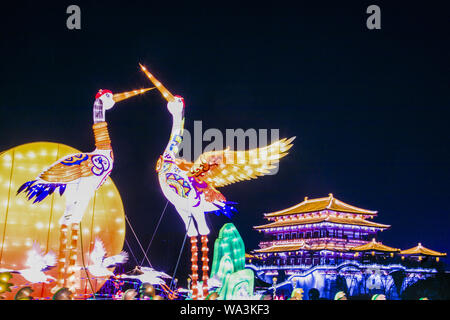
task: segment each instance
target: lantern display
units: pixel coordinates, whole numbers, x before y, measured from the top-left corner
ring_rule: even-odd
[[[17,189],[25,182],[34,179],[42,169],[50,165],[62,157],[79,152],[78,150],[63,144],[47,142],[36,142],[18,146],[0,153],[0,230],[0,269],[17,270],[24,269],[27,258],[27,252],[37,243],[42,251],[57,253],[59,246],[59,220],[63,214],[65,206],[65,199],[56,192],[46,198],[38,205],[33,205],[33,201],[28,201],[23,194],[16,196]],[[108,255],[118,254],[122,249],[125,237],[125,219],[122,201],[119,193],[112,180],[108,178],[102,187],[96,191],[81,222],[79,249],[80,253],[75,264],[75,299],[82,299],[91,295],[92,291],[87,279],[88,275],[95,290],[100,290],[107,277],[96,278],[86,272],[83,263],[88,264],[90,260],[89,255],[93,248],[96,237],[101,239],[105,245],[105,249]],[[13,273],[11,292],[4,294],[5,299],[13,299],[15,294],[23,287],[28,286],[33,289],[33,297],[37,299],[51,299],[52,295],[51,290],[55,285],[54,280],[47,283],[29,283],[21,274]],[[56,277],[57,273],[56,266],[44,272],[49,276]]]

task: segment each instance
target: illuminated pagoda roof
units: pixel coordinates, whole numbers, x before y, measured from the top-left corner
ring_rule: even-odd
[[[339,251],[347,251],[352,248],[341,243],[342,244],[334,243],[316,243],[309,245],[303,242],[299,243],[293,244],[286,244],[274,245],[260,249],[257,249],[252,252],[257,253],[265,253],[288,252],[293,252],[301,250],[316,251],[326,250]]]
[[[276,217],[288,215],[316,212],[324,210],[333,210],[331,211],[350,213],[364,215],[376,215],[378,211],[375,211],[359,208],[345,203],[333,197],[333,194],[330,193],[328,197],[312,199],[305,197],[304,201],[300,203],[286,209],[265,214],[265,217]]]
[[[408,249],[400,251],[400,254],[405,255],[415,255],[434,256],[438,257],[440,256],[444,256],[448,255],[445,253],[441,253],[427,248],[421,245],[423,244],[419,243],[417,243],[419,244],[415,247]]]
[[[260,257],[256,256],[246,253],[245,254],[245,258],[248,259],[260,259]]]
[[[338,217],[330,215],[324,215],[319,217],[311,217],[295,219],[280,220],[267,224],[258,226],[254,226],[254,229],[265,229],[292,226],[309,224],[326,223],[353,225],[363,226],[376,228],[385,229],[390,227],[390,225],[381,224],[359,218],[350,218]]]
[[[384,245],[380,242],[376,242],[373,238],[372,241],[366,244],[359,246],[357,246],[350,249],[353,251],[357,251],[361,252],[366,251],[370,251],[389,252],[398,252],[401,250],[396,248],[395,248]]]

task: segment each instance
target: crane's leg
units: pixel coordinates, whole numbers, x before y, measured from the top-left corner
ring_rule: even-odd
[[[207,225],[205,217],[205,213],[201,210],[193,210],[193,213],[192,213],[196,223],[197,223],[198,233],[200,233],[200,235],[207,235],[211,232],[210,231]]]
[[[60,227],[60,237],[58,254],[57,261],[57,276],[56,285],[52,288],[51,292],[54,293],[58,290],[66,286],[66,281],[67,265],[66,267],[67,258],[69,235],[69,227],[72,216],[76,206],[76,202],[73,196],[73,190],[68,185],[66,192],[66,206],[65,211],[63,215],[59,221]]]
[[[208,261],[209,262],[208,256],[208,252],[209,250],[207,245],[208,241],[208,237],[207,235],[203,235],[201,236],[202,248],[202,283],[203,283],[202,287],[203,293],[203,297],[206,298],[208,294],[208,283],[209,275],[208,277],[209,271]]]
[[[77,259],[77,247],[79,232],[79,223],[71,223],[71,230],[70,243],[68,257],[68,263],[66,276],[67,278],[67,286],[69,290],[75,293],[75,286],[76,282],[75,271],[76,273],[75,267]]]
[[[197,236],[192,236],[190,237],[191,241],[191,255],[192,253],[191,261],[192,281],[192,298],[193,300],[197,300],[198,296],[198,263],[197,265],[198,257]]]
[[[67,248],[68,236],[68,227],[65,223],[60,226],[60,239],[58,256],[57,265],[57,282],[56,286],[52,289],[52,293],[54,293],[61,288],[65,287],[66,271],[66,265],[65,267],[66,259]]]
[[[76,271],[76,267],[78,248],[78,243],[80,228],[80,223],[89,203],[90,198],[86,197],[86,198],[79,200],[78,201],[72,218],[71,229],[70,243],[68,257],[68,261],[67,272],[66,276],[68,281],[67,286],[69,290],[75,293],[76,287],[76,277],[75,275]]]
[[[194,217],[189,211],[176,207],[176,209],[183,221],[185,225],[186,230],[189,237],[196,237],[198,234],[194,222]]]
[[[191,242],[191,256],[192,290],[192,299],[197,301],[198,295],[198,248],[197,244],[198,240],[197,239],[198,233],[195,227],[194,217],[189,211],[176,207],[177,211],[185,224],[187,234],[190,238]]]
[[[201,235],[201,241],[202,245],[201,249],[202,255],[202,289],[203,297],[206,298],[208,294],[208,289],[209,269],[208,262],[209,264],[208,251],[209,251],[207,243],[208,243],[208,235],[210,231],[206,223],[205,215],[202,210],[193,210],[193,215],[197,224],[198,230]]]

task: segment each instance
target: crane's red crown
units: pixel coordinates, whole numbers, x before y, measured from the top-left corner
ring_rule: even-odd
[[[104,89],[100,89],[97,93],[95,97],[95,99],[101,98],[100,97],[104,94],[108,93],[112,94],[112,91]]]
[[[182,102],[183,104],[183,108],[185,108],[185,105],[184,98],[178,95],[173,96],[177,98],[179,98]]]

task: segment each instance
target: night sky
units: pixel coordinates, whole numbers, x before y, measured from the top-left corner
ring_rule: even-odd
[[[331,193],[344,202],[379,212],[373,221],[392,225],[378,236],[384,244],[403,249],[414,247],[419,241],[428,248],[450,253],[449,156],[449,30],[448,8],[438,4],[402,2],[358,1],[350,4],[339,1],[301,2],[248,2],[244,5],[232,2],[159,4],[154,1],[97,1],[93,2],[65,1],[49,4],[44,1],[16,1],[7,7],[2,6],[0,21],[1,56],[0,73],[0,150],[31,142],[46,141],[63,143],[86,152],[93,151],[92,106],[97,89],[104,88],[120,92],[151,85],[137,65],[141,61],[173,93],[185,97],[186,129],[193,133],[194,120],[203,120],[203,129],[279,129],[281,137],[297,136],[289,155],[281,160],[279,174],[231,185],[220,189],[228,200],[238,202],[239,212],[232,220],[243,237],[247,252],[256,248],[263,236],[251,228],[264,222],[263,213],[283,209],[302,201],[304,197],[324,197]],[[168,141],[172,119],[159,92],[153,91],[119,104],[107,115],[115,156],[115,166],[111,176],[120,191],[126,212],[143,246],[147,247],[166,202],[160,190],[154,166]],[[173,207],[169,205],[149,252],[154,267],[172,274],[184,236],[184,225]],[[67,30],[66,7],[75,3],[81,7],[81,30]],[[381,7],[381,30],[368,30],[366,8],[373,3]],[[210,259],[214,241],[221,226],[230,220],[225,217],[210,216]],[[185,279],[189,266],[188,241],[176,276]],[[144,257],[128,225],[127,238],[138,261]]]

